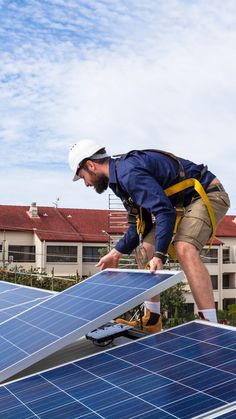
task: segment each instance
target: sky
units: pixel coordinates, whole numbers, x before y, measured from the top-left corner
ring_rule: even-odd
[[[81,139],[90,138],[105,146],[109,154],[124,153],[132,149],[155,148],[166,150],[198,163],[205,163],[221,181],[232,199],[229,214],[236,214],[236,138],[236,0],[19,0],[0,0],[0,138],[1,156],[0,167],[1,205],[29,205],[34,201],[40,206],[52,206],[57,201],[60,207],[79,208],[108,208],[108,192],[100,195],[80,182],[72,182],[73,175],[68,165],[68,152],[71,146]]]

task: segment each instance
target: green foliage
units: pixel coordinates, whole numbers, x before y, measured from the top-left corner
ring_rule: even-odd
[[[217,310],[217,317],[218,321],[228,320],[229,318],[229,312],[226,310]]]
[[[109,246],[105,247],[103,247],[98,249],[98,253],[100,258],[102,258],[104,256],[109,253]]]
[[[165,291],[161,294],[161,308],[168,311],[171,317],[177,318],[181,312],[181,309],[185,303],[185,283],[181,282],[177,284],[177,285],[170,288]]]
[[[217,318],[219,323],[224,324],[230,325],[232,326],[236,326],[236,304],[233,304],[228,306],[228,310],[218,310],[217,313]]]
[[[231,304],[233,305],[229,305],[228,307],[228,311],[230,318],[230,322],[231,320],[230,324],[234,326],[236,326],[236,304]]]
[[[228,306],[228,310],[230,315],[235,316],[236,316],[236,304],[232,304]]]
[[[176,326],[185,322],[193,320],[196,317],[192,314],[186,313],[184,309],[186,300],[185,299],[185,285],[182,281],[175,286],[168,289],[161,294],[161,308],[163,312],[168,311],[168,319],[163,315],[163,327],[168,328]]]
[[[16,283],[21,285],[30,286],[37,288],[56,291],[59,292],[64,290],[77,283],[81,281],[86,278],[81,278],[77,275],[63,278],[62,276],[58,278],[53,275],[49,276],[44,272],[39,272],[39,269],[35,269],[31,268],[30,272],[26,271],[22,266],[16,266],[12,269],[7,270],[0,269],[0,279],[9,282]]]

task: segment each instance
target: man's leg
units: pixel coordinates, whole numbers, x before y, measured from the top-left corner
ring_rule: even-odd
[[[155,296],[144,302],[144,316],[140,319],[133,321],[129,322],[122,319],[117,319],[116,321],[123,324],[127,324],[132,326],[141,328],[145,331],[152,333],[156,333],[161,331],[162,325],[160,313],[160,296]],[[135,255],[137,263],[139,269],[145,269],[150,259],[152,259],[154,251],[154,245],[155,229],[154,229],[144,238],[143,245],[138,247],[135,251]]]
[[[143,245],[138,247],[135,251],[135,256],[137,264],[139,269],[146,269],[148,262],[152,259],[154,251],[155,251],[154,242],[154,237],[155,231],[154,229],[144,238]],[[147,301],[154,302],[160,302],[160,297],[159,295],[151,298]]]
[[[200,317],[207,319],[213,322],[217,322],[213,290],[210,276],[205,266],[201,260],[199,254],[201,250],[207,243],[212,233],[212,226],[206,206],[201,199],[195,199],[187,208],[184,216],[180,223],[178,230],[174,239],[174,244],[178,260],[187,278],[194,298],[199,310]],[[208,197],[210,200],[217,224],[226,213],[230,203],[227,192],[209,192]]]
[[[202,313],[202,317],[209,320],[213,322],[217,322],[213,291],[212,284],[209,273],[200,258],[198,249],[193,245],[189,243],[178,241],[175,245],[176,254],[179,262],[185,274],[191,289],[193,297],[198,307],[199,312]]]

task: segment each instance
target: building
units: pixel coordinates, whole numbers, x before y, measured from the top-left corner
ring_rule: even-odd
[[[57,208],[53,207],[38,207],[34,202],[30,207],[22,206],[16,206],[0,205],[0,261],[1,265],[11,268],[15,266],[22,266],[27,270],[38,268],[39,272],[50,274],[53,270],[55,276],[68,276],[77,274],[80,276],[92,275],[99,270],[94,266],[99,260],[102,251],[106,251],[108,246],[112,244],[112,240],[121,234],[125,230],[126,216],[125,211],[117,211]],[[113,221],[113,214],[118,224]]]
[[[6,267],[22,266],[27,270],[34,268],[38,268],[40,272],[51,274],[52,270],[56,276],[68,276],[77,274],[81,276],[91,275],[97,272],[96,263],[99,259],[101,254],[119,238],[127,228],[126,212],[121,210],[101,210],[73,209],[49,207],[38,207],[34,202],[30,207],[22,206],[16,206],[0,205],[0,264]],[[215,240],[210,250],[206,247],[202,253],[202,258],[210,273],[213,285],[216,305],[218,309],[227,309],[228,305],[236,302],[236,216],[226,215],[218,227]],[[191,292],[186,284],[186,300],[188,311],[197,312]]]
[[[203,262],[205,263],[210,274],[213,286],[216,308],[222,310],[227,309],[228,305],[236,303],[236,217],[232,215],[226,215],[217,227],[216,238],[211,248],[205,247],[201,253]],[[189,287],[186,296],[186,301],[189,305],[189,310],[192,311],[197,312],[197,308],[193,300]]]

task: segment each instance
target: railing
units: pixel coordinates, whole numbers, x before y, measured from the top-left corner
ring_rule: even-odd
[[[83,278],[79,277],[77,272],[74,277],[59,277],[55,276],[53,269],[50,277],[49,275],[36,272],[28,272],[13,270],[15,271],[8,271],[2,269],[0,272],[0,280],[18,284],[23,285],[55,291],[62,291],[67,288],[83,280]]]

